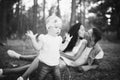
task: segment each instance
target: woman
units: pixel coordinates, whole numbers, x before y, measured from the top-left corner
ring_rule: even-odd
[[[103,57],[103,54],[102,49],[101,49],[96,46],[97,44],[96,45],[97,41],[99,41],[101,39],[101,35],[99,34],[98,33],[99,33],[98,30],[96,32],[96,28],[93,28],[87,32],[85,32],[85,30],[83,26],[79,23],[76,24],[70,28],[69,32],[68,32],[72,38],[67,47],[63,52],[65,52],[61,54],[62,58],[62,60],[64,60],[64,63],[68,65],[68,66],[77,67],[81,65],[83,65],[89,62],[90,65],[91,65],[96,57],[97,60],[96,56],[102,55],[98,59]],[[9,49],[8,53],[11,57],[15,57],[22,60],[31,60],[29,61],[33,60],[36,56],[37,55],[33,55],[27,56],[21,55],[13,51],[10,51]],[[29,66],[25,66],[25,67],[18,68],[11,70],[11,72],[15,73],[14,72],[18,73],[18,72],[26,70],[28,67]],[[4,70],[0,70],[2,71],[4,75],[8,73],[10,73],[10,72],[9,68],[8,70],[6,69],[2,69]],[[85,70],[86,70],[86,66],[81,67]],[[92,67],[94,66],[89,66],[89,69],[94,68]],[[86,55],[85,52],[85,51],[87,51]],[[98,51],[97,52],[97,53],[94,52]],[[61,62],[62,64],[63,62],[63,61]],[[98,36],[97,38],[95,37]],[[63,68],[63,63],[62,65]],[[94,30],[94,34],[93,32]],[[96,34],[97,33],[97,36]],[[88,69],[88,66],[87,67]]]

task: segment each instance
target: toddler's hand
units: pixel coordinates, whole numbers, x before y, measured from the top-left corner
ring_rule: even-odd
[[[65,37],[66,37],[65,41],[70,41],[71,40],[73,36],[71,36],[67,33],[65,33]]]
[[[30,30],[28,31],[27,31],[26,35],[32,39],[37,37],[36,36],[39,34],[32,34],[34,33]]]
[[[17,78],[17,80],[24,80],[23,77],[19,76],[21,77]]]

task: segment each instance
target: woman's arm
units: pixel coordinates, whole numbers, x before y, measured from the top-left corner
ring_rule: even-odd
[[[82,42],[81,46],[78,51],[76,55],[72,56],[67,55],[65,54],[61,54],[61,56],[63,56],[69,59],[74,61],[78,59],[81,55],[84,50],[85,50],[87,43],[86,39],[85,41]]]
[[[65,41],[62,45],[61,43],[60,50],[61,51],[62,51],[67,47],[69,43],[72,38],[72,36],[70,36],[67,32],[65,35]]]
[[[21,78],[24,80],[26,80],[31,73],[37,69],[39,64],[39,60],[38,57],[36,57],[29,67],[22,76],[21,76],[16,80],[21,80]]]
[[[61,51],[63,51],[68,45],[70,41],[65,41],[62,45],[61,43],[60,50]]]

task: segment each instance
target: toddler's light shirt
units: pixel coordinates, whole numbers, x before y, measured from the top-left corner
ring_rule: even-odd
[[[41,61],[46,64],[50,66],[55,66],[59,64],[60,52],[59,54],[60,46],[62,43],[62,37],[60,36],[56,36],[56,37],[46,34],[48,35],[45,35],[41,34],[38,38],[38,40],[42,41],[43,45],[39,52],[39,56],[38,57],[40,60]]]

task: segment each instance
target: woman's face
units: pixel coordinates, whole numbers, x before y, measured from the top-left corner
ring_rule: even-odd
[[[85,33],[85,29],[83,25],[81,25],[79,30],[78,33],[79,37],[82,37],[83,38]]]

